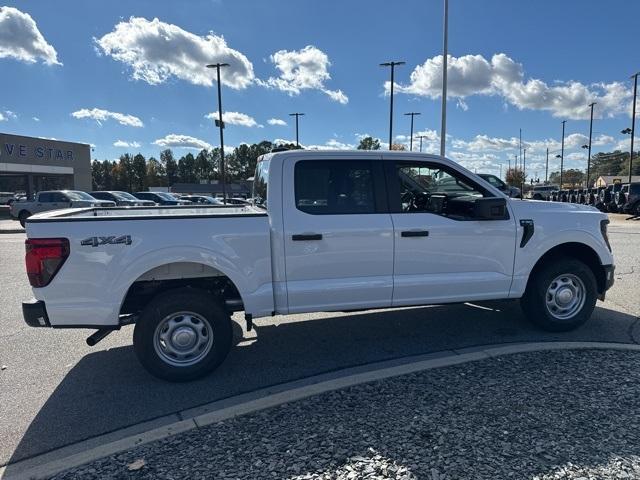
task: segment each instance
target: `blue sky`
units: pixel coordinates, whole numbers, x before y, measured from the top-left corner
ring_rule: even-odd
[[[408,63],[397,69],[394,131],[400,143],[408,141],[409,119],[401,114],[417,110],[415,130],[427,136],[425,150],[439,151],[442,1],[301,1],[195,0],[187,2],[149,1],[30,1],[4,2],[0,16],[0,131],[92,143],[94,159],[114,159],[126,152],[157,156],[168,145],[178,156],[201,146],[218,144],[217,130],[206,116],[217,110],[213,73],[200,66],[207,61],[228,61],[232,65],[223,81],[223,112],[228,113],[225,143],[233,147],[243,142],[294,138],[294,124],[288,113],[305,112],[300,125],[301,144],[314,148],[353,148],[362,134],[388,139],[388,70],[377,65],[386,60],[402,60]],[[558,150],[562,120],[567,120],[566,166],[584,168],[586,153],[581,147],[588,132],[588,102],[597,101],[593,151],[628,148],[628,138],[619,132],[630,124],[631,74],[640,69],[636,38],[622,20],[640,18],[640,3],[624,1],[546,1],[450,0],[448,155],[473,169],[496,173],[517,151],[515,139],[522,127],[530,173],[544,174],[544,149]]]

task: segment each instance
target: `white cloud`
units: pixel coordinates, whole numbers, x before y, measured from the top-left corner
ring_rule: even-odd
[[[270,125],[286,126],[287,124],[285,120],[275,118],[271,118],[266,122]]]
[[[302,90],[313,89],[321,91],[327,95],[333,100],[343,104],[348,103],[348,97],[340,90],[330,90],[325,87],[325,82],[331,79],[328,68],[331,64],[327,55],[316,47],[309,45],[300,50],[280,50],[271,55],[270,59],[279,71],[279,77],[271,77],[266,81],[257,81],[262,85],[278,89],[292,95],[299,95]]]
[[[460,139],[453,139],[452,144],[453,148],[466,149],[473,152],[485,151],[488,150],[499,151],[513,149],[517,149],[519,145],[519,139],[512,137],[508,139],[496,137],[490,137],[486,135],[476,135],[473,140],[467,141]]]
[[[40,119],[39,118],[34,116],[34,117],[31,118],[36,122],[40,122]]]
[[[630,149],[630,142],[631,138],[630,135],[626,135],[623,139],[619,140],[613,148],[613,150],[619,150],[627,153]],[[634,135],[634,152],[636,152],[640,149],[640,137]],[[636,154],[634,153],[634,163],[635,161]]]
[[[194,137],[186,135],[174,134],[167,134],[164,138],[158,139],[153,142],[156,145],[166,148],[185,148],[201,150],[202,149],[212,149],[211,145],[204,141]],[[225,151],[227,150],[225,146]]]
[[[117,140],[117,141],[113,143],[113,146],[121,148],[140,148],[141,146],[140,142],[134,141],[130,142],[119,140]]]
[[[264,127],[258,124],[254,118],[248,115],[243,113],[230,111],[227,111],[222,114],[224,124],[239,125],[247,127]],[[219,113],[220,112],[216,111],[205,115],[205,118],[209,119],[214,120],[219,118]]]
[[[142,121],[136,116],[95,108],[90,110],[85,108],[74,112],[71,115],[75,118],[79,119],[86,118],[90,118],[96,121],[100,125],[104,120],[113,119],[123,125],[135,127],[143,127],[144,125]]]
[[[474,95],[499,95],[508,103],[522,110],[527,109],[550,111],[553,116],[571,119],[585,119],[589,117],[589,109],[587,105],[593,101],[597,102],[595,109],[596,116],[613,116],[626,112],[630,95],[629,87],[619,82],[585,85],[577,81],[556,82],[550,85],[539,79],[525,79],[523,66],[503,53],[498,53],[488,60],[481,55],[466,55],[459,57],[448,56],[448,96],[460,99]],[[437,98],[441,95],[442,83],[442,55],[427,59],[422,65],[416,66],[410,76],[410,83],[406,85],[397,85],[397,91],[405,93]],[[384,89],[389,90],[390,85],[387,80]],[[462,102],[461,108],[466,110],[466,103]]]
[[[308,145],[306,148],[310,150],[352,150],[356,149],[356,145],[340,142],[334,139],[330,139],[322,145]]]
[[[132,17],[127,21],[123,21],[117,24],[113,31],[98,39],[94,39],[101,52],[127,65],[132,69],[132,75],[135,80],[142,80],[152,85],[161,84],[173,77],[198,85],[212,86],[216,77],[215,69],[207,69],[205,65],[217,62],[227,63],[231,66],[221,68],[221,83],[235,89],[244,89],[254,81],[253,65],[244,54],[229,47],[223,37],[210,33],[205,36],[196,35],[175,25],[163,22],[156,18],[151,21],[138,17]]]
[[[39,59],[49,65],[63,65],[58,61],[56,49],[47,42],[37,27],[36,23],[30,15],[15,8],[5,6],[0,8],[0,58],[11,58],[30,63],[35,63]]]
[[[8,121],[9,119],[13,120],[17,119],[17,115],[13,112],[9,110],[5,110],[4,112],[0,111],[0,121]]]

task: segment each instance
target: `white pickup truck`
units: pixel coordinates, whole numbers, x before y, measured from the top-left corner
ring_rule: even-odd
[[[249,330],[253,318],[302,312],[359,310],[502,299],[521,299],[524,314],[543,329],[562,332],[579,326],[591,316],[595,303],[613,283],[614,262],[607,237],[607,216],[588,206],[511,199],[455,162],[440,157],[403,152],[294,151],[266,154],[258,160],[252,206],[230,206],[71,209],[34,215],[27,220],[26,266],[35,299],[22,304],[26,324],[37,327],[97,329],[86,341],[91,345],[125,324],[135,323],[133,342],[138,359],[154,375],[172,381],[192,380],[214,370],[225,359],[232,342],[231,312],[244,310]]]

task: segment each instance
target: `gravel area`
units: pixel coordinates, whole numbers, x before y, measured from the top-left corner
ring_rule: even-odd
[[[413,374],[337,391],[226,421],[124,452],[61,474],[53,478],[210,479],[495,479],[506,478],[555,479],[605,479],[640,478],[640,354],[631,352],[584,350],[518,354]]]

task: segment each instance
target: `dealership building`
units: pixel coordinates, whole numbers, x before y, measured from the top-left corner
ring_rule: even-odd
[[[58,189],[74,189],[86,191],[90,191],[92,186],[91,171],[90,146],[86,144],[32,137],[29,137],[0,133],[0,191],[7,192],[25,192],[29,195],[38,191]]]

